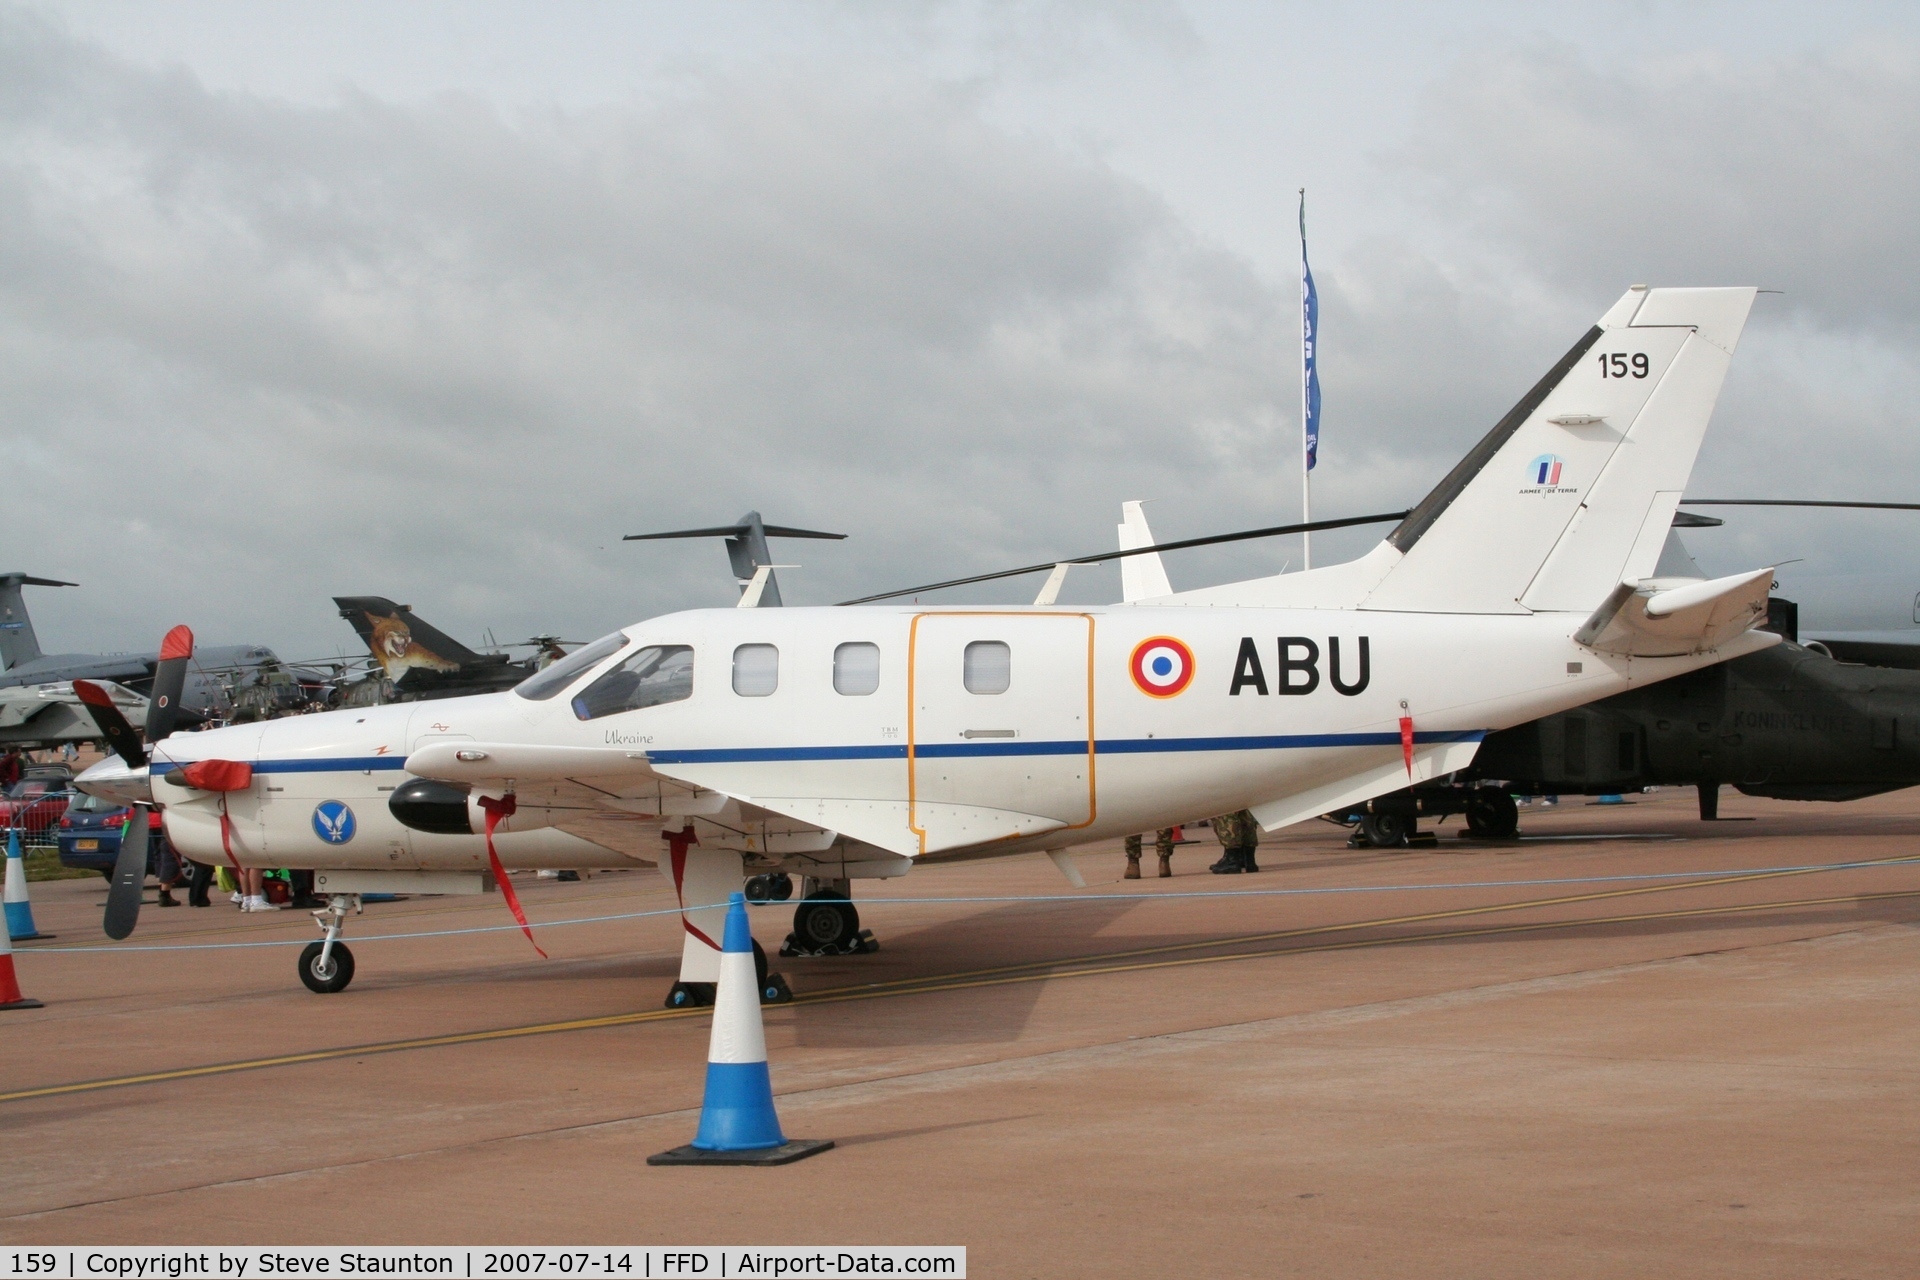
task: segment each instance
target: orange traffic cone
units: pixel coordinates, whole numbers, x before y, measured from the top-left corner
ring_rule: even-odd
[[[27,1009],[44,1007],[41,1001],[28,999],[22,995],[15,973],[11,942],[8,931],[0,927],[0,1010]]]

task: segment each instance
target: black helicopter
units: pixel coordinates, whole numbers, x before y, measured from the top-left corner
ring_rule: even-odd
[[[1470,833],[1491,839],[1516,835],[1519,811],[1513,795],[1620,794],[1655,785],[1696,787],[1701,820],[1716,819],[1721,786],[1732,785],[1743,794],[1787,800],[1847,801],[1920,784],[1920,668],[1920,635],[1836,635],[1799,642],[1797,605],[1775,597],[1765,627],[1786,640],[1773,648],[1487,736],[1471,767],[1444,781],[1396,792],[1326,817],[1355,827],[1355,845],[1397,846],[1416,836],[1419,818],[1464,814]],[[1689,505],[1838,506],[1915,510],[1920,504],[1755,500],[1694,500]],[[1661,574],[1699,572],[1675,537],[1662,560]],[[1675,519],[1676,528],[1716,526],[1718,519],[1682,512]]]

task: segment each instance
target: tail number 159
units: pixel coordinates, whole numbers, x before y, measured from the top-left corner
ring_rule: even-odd
[[[1625,352],[1601,353],[1598,358],[1603,378],[1632,378],[1645,379],[1649,374],[1649,357],[1644,353],[1633,353],[1630,358]]]

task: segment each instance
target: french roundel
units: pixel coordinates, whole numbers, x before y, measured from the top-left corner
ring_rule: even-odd
[[[1178,695],[1187,688],[1193,677],[1195,664],[1191,650],[1180,640],[1163,636],[1142,641],[1133,651],[1130,662],[1132,680],[1141,691],[1153,697],[1166,698]]]

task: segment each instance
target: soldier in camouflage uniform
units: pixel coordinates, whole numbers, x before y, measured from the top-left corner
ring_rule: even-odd
[[[1166,878],[1172,875],[1170,861],[1174,846],[1174,828],[1158,830],[1156,837],[1156,849],[1159,860],[1159,878]],[[1140,864],[1143,836],[1131,835],[1125,838],[1126,868],[1123,879],[1140,879]]]
[[[1259,825],[1248,810],[1213,818],[1210,824],[1223,849],[1222,858],[1208,868],[1213,874],[1234,874],[1259,871],[1255,861],[1255,850],[1259,840]]]

